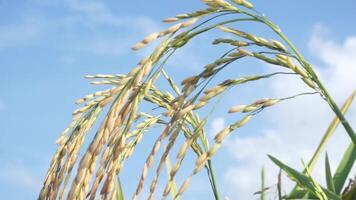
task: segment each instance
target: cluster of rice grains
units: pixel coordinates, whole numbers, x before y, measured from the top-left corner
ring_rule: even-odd
[[[161,198],[165,198],[173,191],[174,180],[188,151],[192,151],[196,156],[195,167],[173,195],[175,200],[185,192],[193,176],[199,172],[204,166],[209,170],[213,170],[207,164],[220,147],[225,138],[234,130],[243,126],[258,112],[285,99],[275,99],[265,98],[248,105],[238,105],[228,109],[229,113],[242,112],[245,116],[221,130],[214,139],[214,143],[209,145],[204,128],[207,118],[201,121],[196,111],[205,106],[214,98],[223,93],[228,89],[237,85],[270,77],[279,74],[290,74],[298,76],[315,92],[324,95],[316,83],[317,78],[310,66],[299,54],[274,24],[254,10],[253,5],[245,0],[234,0],[230,2],[223,0],[202,0],[209,8],[185,14],[179,14],[174,17],[165,19],[166,23],[177,23],[165,30],[151,34],[133,46],[134,50],[141,49],[154,40],[161,38],[161,42],[149,56],[141,60],[138,65],[127,74],[86,76],[95,85],[107,85],[111,88],[88,95],[78,100],[76,104],[85,104],[73,113],[73,121],[56,142],[59,147],[52,160],[38,199],[94,199],[98,197],[102,199],[114,199],[118,191],[116,179],[123,167],[124,161],[130,158],[143,136],[153,125],[158,124],[165,126],[153,145],[142,169],[141,175],[132,199],[136,199],[143,190],[148,174],[154,163],[157,153],[161,148],[163,141],[168,143],[162,150],[162,156],[158,159],[158,164],[150,184],[148,199],[152,199],[168,157],[174,145],[178,146],[179,150],[168,176],[168,181],[162,181],[165,186]],[[163,69],[167,59],[173,54],[175,50],[184,46],[188,41],[197,36],[212,29],[216,29],[231,34],[231,38],[219,38],[213,41],[213,45],[226,45],[233,48],[212,63],[206,65],[200,73],[182,80],[182,88],[178,87]],[[231,64],[245,57],[253,58],[290,70],[266,75],[255,75],[225,80],[218,84],[207,89],[209,80],[214,78],[216,74]],[[271,28],[288,44],[288,48],[276,40],[270,40],[226,26],[241,21],[248,21],[262,23]],[[80,158],[78,158],[88,132],[98,118],[104,107],[110,107],[88,148]],[[162,111],[160,115],[154,116],[139,111],[140,104],[145,101],[149,102],[159,107]],[[160,77],[166,79],[175,93],[163,92],[154,84]],[[219,21],[219,17],[227,14],[231,16],[229,20]],[[177,138],[180,134],[184,135],[185,141],[179,145]],[[256,47],[266,49],[255,53]],[[70,178],[71,174],[75,176]]]

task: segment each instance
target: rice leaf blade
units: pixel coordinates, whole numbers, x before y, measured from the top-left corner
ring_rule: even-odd
[[[331,191],[335,192],[335,188],[333,180],[331,173],[331,169],[329,160],[328,155],[326,152],[325,159],[325,175],[327,186],[327,188]]]
[[[335,192],[338,194],[340,194],[344,185],[351,170],[354,164],[356,157],[356,149],[353,143],[351,142],[343,156],[343,157],[338,166],[333,177],[333,180],[335,188]]]
[[[324,150],[327,143],[333,134],[340,123],[339,117],[335,116],[326,131],[311,159],[308,163],[307,167],[312,171],[316,163],[320,157],[322,151]],[[353,92],[345,101],[341,108],[341,112],[344,114],[347,112],[351,105],[355,96],[355,92]],[[298,187],[297,184],[294,188],[288,195],[290,197],[302,198],[305,194],[299,191],[297,191]],[[341,191],[337,192],[337,190],[336,191],[337,194]],[[304,172],[302,173],[305,173],[305,169]]]
[[[340,123],[340,122],[339,118],[335,116],[334,118],[327,129],[321,141],[312,158],[309,162],[308,164],[308,168],[312,171],[312,170],[314,167],[319,158],[321,153],[325,148],[326,145],[333,134]],[[341,112],[344,114],[347,112],[351,105],[355,96],[355,92],[353,92],[346,100],[342,106],[341,108]]]
[[[310,192],[313,193],[315,193],[316,189],[309,177],[286,165],[274,157],[270,155],[267,156],[278,166],[284,171],[286,172],[291,179],[297,183],[300,187],[304,188]],[[323,193],[324,192],[328,199],[333,200],[341,200],[341,197],[329,190],[325,188],[322,188]]]

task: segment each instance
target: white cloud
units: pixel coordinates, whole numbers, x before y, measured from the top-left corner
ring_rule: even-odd
[[[116,56],[128,51],[131,45],[149,33],[162,29],[155,21],[148,17],[144,16],[121,16],[114,14],[106,4],[102,2],[85,1],[75,0],[67,0],[63,1],[36,1],[17,18],[21,19],[15,23],[1,26],[0,29],[0,50],[27,46],[40,45],[47,45],[49,41],[54,42],[53,48],[72,49],[98,55]],[[67,14],[47,17],[48,13],[52,9],[57,7],[64,8]],[[68,55],[62,55],[60,59],[64,57],[68,57]]]
[[[11,25],[0,27],[0,50],[6,50],[10,48],[15,48],[27,46],[38,46],[51,44],[51,48],[56,48],[62,50],[70,50],[73,55],[75,51],[87,53],[100,56],[119,56],[131,51],[130,47],[150,33],[162,30],[172,24],[165,24],[142,15],[127,15],[123,16],[113,12],[106,3],[99,1],[69,0],[61,1],[55,0],[51,1],[47,0],[32,0],[33,3],[18,17],[19,21]],[[177,51],[175,56],[170,59],[169,65],[174,67],[175,70],[186,71],[187,69],[190,71],[200,69],[202,61],[205,59],[206,55],[196,50],[201,48],[200,44],[207,39],[203,37]],[[152,52],[158,42],[154,42],[135,54],[140,57],[145,56]],[[75,56],[69,57],[67,52],[57,58],[62,62],[68,64],[72,64],[76,60]],[[59,8],[64,10],[66,14],[54,16],[48,13],[53,9]]]
[[[32,171],[27,168],[24,163],[16,161],[17,162],[10,162],[5,164],[0,167],[0,180],[1,182],[5,182],[6,184],[15,186],[17,188],[21,189],[25,189],[33,191],[37,191],[39,190],[41,185],[41,181],[34,175]]]
[[[94,54],[101,55],[119,55],[128,51],[131,51],[130,47],[137,42],[147,35],[151,33],[162,29],[159,24],[152,20],[151,18],[143,16],[134,16],[130,17],[121,17],[121,23],[118,27],[122,30],[128,30],[124,32],[118,32],[119,34],[113,36],[105,37],[98,37],[92,38],[84,45],[82,45],[81,50],[89,52]],[[152,50],[152,44],[150,49],[148,48],[139,54],[146,54]]]
[[[216,136],[214,135],[216,134],[224,128],[226,127],[226,125],[225,118],[221,117],[217,117],[219,118],[214,118],[211,123],[211,126],[209,130],[209,135],[212,137]]]
[[[271,185],[276,183],[278,170],[267,157],[266,154],[270,154],[280,159],[284,162],[298,169],[302,169],[301,159],[308,161],[316,148],[333,115],[326,103],[318,96],[298,97],[300,98],[288,102],[284,102],[270,109],[262,116],[265,120],[266,126],[256,128],[260,130],[260,134],[252,136],[241,136],[237,135],[230,138],[226,145],[228,149],[239,164],[229,167],[225,174],[226,185],[228,185],[233,199],[251,199],[253,192],[259,190],[260,180],[260,170],[263,165],[266,167],[268,184]],[[350,36],[343,41],[338,43],[331,39],[325,36],[325,28],[319,25],[315,29],[312,35],[309,43],[310,51],[322,62],[322,66],[315,66],[321,79],[339,104],[349,96],[355,88],[356,84],[355,76],[356,72],[356,36]],[[272,97],[282,97],[306,90],[301,81],[290,77],[277,78],[271,84],[266,86]],[[328,145],[328,152],[331,159],[332,168],[335,169],[337,164],[350,140],[341,126],[336,132]],[[323,161],[316,166],[315,175],[323,184],[324,180],[320,180],[324,172]],[[355,124],[356,120],[356,108],[354,105],[349,111],[347,117],[351,124]],[[288,187],[293,186],[289,181]]]
[[[100,2],[94,2],[75,0],[67,0],[65,1],[68,7],[72,10],[79,13],[88,20],[92,22],[109,24],[114,25],[120,25],[121,23],[121,19],[113,14],[108,7],[104,4]]]

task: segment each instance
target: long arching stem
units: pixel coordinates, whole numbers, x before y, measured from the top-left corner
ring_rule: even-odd
[[[356,135],[354,131],[348,121],[345,117],[340,110],[340,109],[336,104],[332,97],[319,79],[317,75],[312,68],[310,63],[308,63],[292,42],[283,33],[280,28],[265,17],[263,16],[259,16],[249,12],[240,10],[236,12],[238,13],[242,13],[254,18],[255,21],[258,21],[266,25],[270,28],[288,45],[304,68],[307,70],[311,77],[314,82],[316,83],[320,90],[325,100],[339,119],[354,144],[356,145]]]
[[[304,66],[308,71],[311,75],[313,80],[317,85],[320,89],[325,99],[331,108],[339,119],[351,139],[356,146],[356,136],[354,131],[348,121],[345,117],[340,110],[340,109],[336,104],[332,97],[321,82],[311,66],[304,58],[299,52],[297,49],[287,37],[278,29],[273,29],[273,27],[271,27],[288,45],[300,60],[303,62]]]

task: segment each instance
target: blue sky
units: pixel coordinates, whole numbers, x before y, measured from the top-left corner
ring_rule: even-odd
[[[10,1],[0,0],[0,70],[2,75],[0,83],[0,195],[5,199],[35,199],[37,195],[51,157],[55,150],[54,140],[70,121],[75,100],[96,90],[83,79],[83,75],[101,73],[125,73],[136,63],[139,58],[148,53],[146,49],[141,52],[132,52],[129,47],[144,36],[167,26],[160,19],[204,7],[198,0],[184,1],[161,0],[151,1],[134,0],[126,1],[103,0],[99,1],[59,0],[22,0]],[[279,156],[288,160],[293,164],[299,165],[301,157],[307,159],[332,116],[329,110],[318,98],[307,97],[302,100],[268,110],[250,125],[241,131],[244,135],[231,138],[216,159],[220,182],[225,185],[223,193],[233,199],[251,198],[250,193],[259,189],[251,187],[256,183],[252,175],[258,176],[260,166],[268,162],[265,158],[265,153],[282,152]],[[356,51],[356,30],[353,25],[356,20],[356,2],[352,0],[339,2],[311,1],[288,1],[276,0],[268,2],[254,2],[256,8],[263,12],[279,25],[316,67],[339,103],[349,95],[356,85],[354,76]],[[179,53],[178,58],[172,61],[169,71],[178,82],[185,76],[197,72],[205,64],[207,55],[216,55],[211,49],[201,48],[202,43],[212,38],[208,35],[197,40]],[[245,103],[262,95],[272,94],[276,97],[291,94],[291,89],[301,90],[305,88],[296,85],[295,81],[288,79],[276,82],[257,83],[249,87],[242,87],[236,99],[225,100],[232,105],[238,99]],[[209,197],[202,186],[205,180],[203,176],[199,176],[194,187],[187,195],[187,199],[193,199],[204,194]],[[208,125],[211,131],[217,130],[227,123],[227,116],[222,112],[217,112]],[[343,137],[343,131],[339,129],[335,144],[329,147],[335,150],[334,162],[337,162],[338,148],[348,139]],[[303,143],[291,135],[299,134],[308,137],[306,133],[318,132],[310,137],[317,139]],[[351,124],[356,124],[355,108],[349,113]],[[241,73],[252,73],[262,68],[262,64],[256,68],[246,69]],[[317,120],[316,125],[312,127],[308,120]],[[301,111],[297,106],[305,106],[307,113]],[[271,70],[267,65],[262,71]],[[291,154],[297,159],[289,159]],[[264,30],[260,27],[251,30]],[[290,88],[285,87],[290,82]],[[286,120],[290,116],[293,120]],[[295,127],[291,131],[288,127]],[[298,129],[304,133],[297,133]],[[304,123],[303,129],[299,126]],[[302,122],[291,123],[298,120]]]

